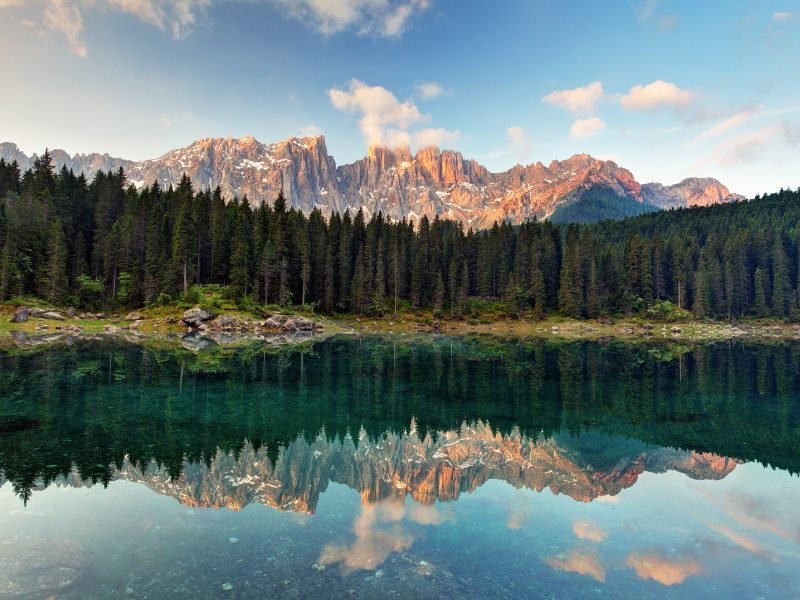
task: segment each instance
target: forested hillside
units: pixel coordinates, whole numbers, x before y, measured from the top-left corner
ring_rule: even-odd
[[[800,242],[800,191],[783,191],[747,202],[662,212],[616,221],[585,225],[530,222],[517,226],[498,224],[485,232],[465,231],[462,225],[449,221],[389,222],[379,214],[366,221],[364,213],[335,215],[328,221],[316,210],[307,215],[288,207],[283,197],[254,209],[245,199],[225,202],[219,189],[196,191],[186,176],[174,190],[154,186],[138,191],[127,183],[124,172],[99,173],[91,182],[64,169],[55,173],[47,152],[23,175],[16,165],[0,161],[0,300],[32,294],[62,305],[134,307],[192,297],[194,285],[220,284],[229,296],[248,306],[262,304],[313,304],[324,312],[391,313],[398,303],[438,310],[444,315],[463,313],[472,297],[504,299],[511,314],[528,313],[537,318],[554,311],[574,317],[664,310],[666,300],[698,317],[737,318],[745,316],[799,317],[800,313],[798,258]]]

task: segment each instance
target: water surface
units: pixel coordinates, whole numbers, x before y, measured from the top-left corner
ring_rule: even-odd
[[[200,353],[148,348],[117,341],[77,341],[68,345],[18,348],[0,355],[0,597],[106,598],[387,597],[669,597],[794,598],[800,590],[800,345],[720,344],[692,347],[403,336],[358,338],[340,337],[292,348],[253,346],[234,351],[213,347]]]

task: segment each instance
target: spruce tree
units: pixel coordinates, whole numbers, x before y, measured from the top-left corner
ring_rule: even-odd
[[[67,248],[63,230],[60,222],[56,220],[52,224],[48,233],[47,252],[47,274],[46,295],[48,300],[53,303],[57,303],[62,300],[68,288],[67,259]]]

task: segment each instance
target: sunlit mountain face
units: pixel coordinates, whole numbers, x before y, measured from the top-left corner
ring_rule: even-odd
[[[252,592],[262,588],[275,594],[349,593],[365,598],[395,592],[418,597],[546,594],[558,589],[579,595],[607,587],[627,596],[675,594],[691,597],[709,586],[730,595],[768,585],[789,597],[796,589],[800,516],[797,507],[800,426],[799,347],[791,344],[764,345],[724,344],[694,347],[553,342],[486,338],[347,337],[288,347],[249,346],[232,352],[215,346],[199,353],[80,338],[68,344],[31,345],[0,351],[0,527],[13,533],[0,547],[0,593],[76,597],[136,594],[153,597]],[[300,568],[307,578],[275,577]]]

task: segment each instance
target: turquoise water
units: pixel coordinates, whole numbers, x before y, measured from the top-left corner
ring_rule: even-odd
[[[581,598],[599,596],[615,598],[795,598],[800,592],[800,345],[717,344],[693,347],[398,336],[394,337],[339,337],[291,348],[251,346],[235,351],[212,347],[200,353],[141,347],[117,341],[80,341],[59,346],[23,347],[0,355],[0,597],[149,598],[351,597],[356,598]]]

